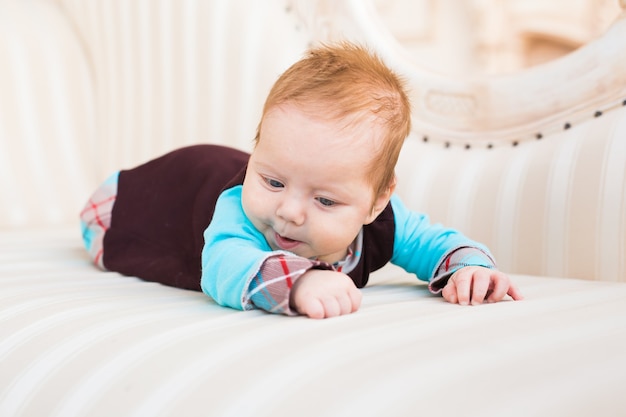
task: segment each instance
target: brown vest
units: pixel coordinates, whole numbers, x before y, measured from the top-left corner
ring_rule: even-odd
[[[217,199],[224,190],[243,183],[249,154],[227,147],[206,144],[191,146],[179,149],[132,169],[120,171],[117,198],[113,207],[111,225],[104,238],[103,264],[109,270],[184,289],[200,290],[201,264],[201,255],[204,243],[202,234],[211,221]],[[364,226],[363,241],[363,251],[359,263],[349,275],[358,288],[366,286],[370,273],[384,266],[392,257],[395,227],[392,209],[390,203],[372,224]]]

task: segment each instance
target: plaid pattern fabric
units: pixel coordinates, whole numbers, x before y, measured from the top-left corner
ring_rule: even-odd
[[[111,224],[111,214],[116,199],[119,171],[108,178],[91,196],[80,213],[82,235],[85,246],[90,256],[95,264],[102,269],[105,269],[103,262],[103,241],[106,230],[108,230]]]
[[[289,304],[291,289],[295,281],[310,269],[325,269],[329,270],[334,269],[330,264],[296,256],[276,255],[266,259],[260,269],[251,282],[244,303],[247,309],[258,308],[273,313],[281,313],[287,315],[297,315],[298,313],[290,308]]]
[[[277,255],[267,258],[251,282],[244,300],[244,304],[248,309],[257,308],[273,313],[279,313],[287,315],[297,315],[298,313],[292,310],[289,305],[291,289],[294,282],[310,269],[320,269],[333,270],[348,274],[358,263],[361,255],[363,238],[361,232],[349,248],[346,257],[342,260],[332,265],[325,262],[294,256]]]
[[[346,258],[334,265],[295,256],[279,255],[267,258],[253,279],[244,300],[244,305],[249,309],[258,308],[273,313],[278,313],[288,315],[298,315],[289,305],[291,289],[294,282],[310,269],[331,269],[341,272],[348,273],[359,260],[361,252],[353,250],[356,245],[353,245]],[[446,257],[437,270],[435,277],[429,282],[429,290],[435,294],[439,294],[452,274],[457,270],[466,266],[483,266],[489,268],[495,268],[494,261],[488,254],[477,248],[471,247],[463,247],[452,252]],[[356,242],[362,240],[357,238]]]
[[[478,248],[472,247],[462,247],[452,252],[446,257],[437,270],[434,277],[429,283],[429,289],[433,294],[438,294],[442,291],[451,275],[459,269],[468,266],[482,266],[488,268],[495,268],[495,262],[489,254]]]

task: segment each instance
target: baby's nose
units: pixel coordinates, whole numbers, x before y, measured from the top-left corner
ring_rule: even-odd
[[[282,219],[287,222],[293,223],[299,226],[303,224],[306,217],[306,211],[305,206],[301,200],[301,199],[293,197],[284,197],[281,201],[276,210],[276,215]]]

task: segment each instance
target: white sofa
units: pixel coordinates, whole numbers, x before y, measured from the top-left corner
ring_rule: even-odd
[[[370,1],[186,0],[0,0],[0,409],[0,416],[60,416],[341,415],[622,416],[626,407],[626,177],[626,13],[622,14],[605,34],[562,59],[517,74],[477,79],[455,79],[423,70],[381,24]],[[353,315],[322,321],[224,309],[205,296],[94,269],[82,248],[77,216],[90,191],[113,169],[130,167],[179,146],[201,142],[224,143],[249,151],[265,94],[276,77],[313,42],[342,38],[365,42],[410,82],[414,107],[414,131],[405,146],[398,168],[399,192],[408,205],[489,245],[503,270],[511,273],[526,297],[525,301],[463,308],[434,297],[415,278],[389,266],[376,274],[365,290],[362,309]]]

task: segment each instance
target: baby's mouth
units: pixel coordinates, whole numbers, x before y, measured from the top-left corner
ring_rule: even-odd
[[[302,243],[301,241],[296,240],[286,237],[283,236],[275,232],[274,235],[274,242],[275,240],[277,246],[281,249],[290,251]]]

